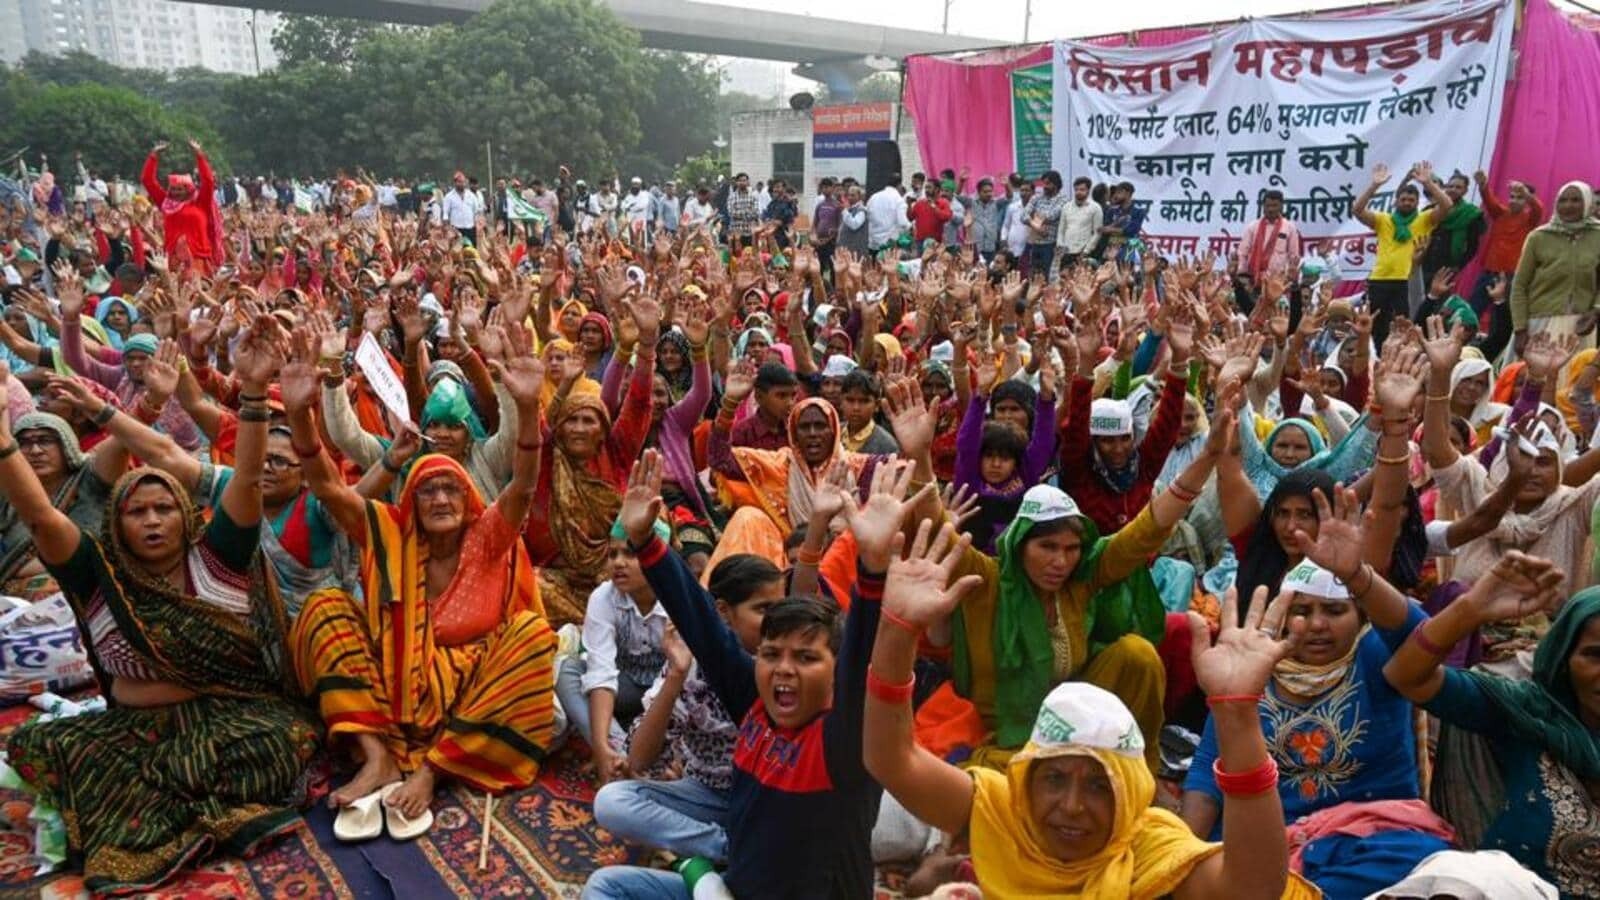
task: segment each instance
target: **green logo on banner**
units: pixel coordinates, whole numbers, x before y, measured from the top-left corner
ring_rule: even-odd
[[[1052,65],[1048,62],[1036,66],[1014,70],[1010,74],[1012,94],[1012,115],[1015,169],[1026,178],[1037,178],[1052,167],[1052,120],[1053,98]]]

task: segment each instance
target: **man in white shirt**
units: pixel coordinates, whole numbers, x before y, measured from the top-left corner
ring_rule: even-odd
[[[772,195],[769,190],[768,182],[757,182],[754,188],[754,192],[757,199],[759,209],[764,212],[772,202]]]
[[[619,206],[619,199],[610,180],[602,182],[598,190],[589,196],[588,210],[592,228],[599,228],[606,234],[614,234]]]
[[[692,229],[709,224],[716,214],[716,209],[713,203],[712,191],[709,186],[702,184],[696,187],[695,194],[687,200],[683,208],[684,223],[685,227]]]
[[[642,178],[635,177],[630,180],[629,192],[620,199],[620,207],[624,222],[630,231],[647,228],[653,198],[643,187]]]
[[[1027,208],[1032,197],[1034,189],[1031,181],[1023,180],[1016,187],[1017,195],[1007,207],[1004,223],[1002,227],[1002,238],[1013,257],[1019,260],[1026,248],[1029,231],[1027,216]]]
[[[1059,222],[1056,242],[1059,264],[1062,270],[1075,265],[1082,258],[1091,253],[1098,241],[1100,230],[1103,223],[1103,211],[1099,204],[1090,198],[1092,183],[1088,177],[1080,176],[1073,181],[1073,200],[1063,208]]]
[[[457,171],[453,177],[453,188],[444,196],[441,213],[445,223],[456,229],[474,247],[477,243],[477,220],[483,209],[482,199],[475,193],[468,190],[468,181],[464,173]]]
[[[682,215],[681,200],[677,193],[675,182],[669,180],[664,183],[661,193],[653,198],[653,204],[651,216],[653,226],[663,229],[669,234],[676,235]]]
[[[392,177],[377,187],[377,195],[379,206],[386,211],[394,212],[398,211],[399,202],[398,197],[398,189]]]
[[[904,229],[910,226],[905,199],[900,192],[900,180],[897,174],[881,191],[872,195],[867,204],[868,236],[869,247],[872,253],[895,243]]]

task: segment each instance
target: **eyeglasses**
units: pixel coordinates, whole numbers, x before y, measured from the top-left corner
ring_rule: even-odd
[[[279,455],[267,455],[264,460],[265,468],[281,471],[301,468],[302,464],[293,459]]]
[[[44,435],[26,436],[18,437],[16,442],[19,449],[25,452],[37,449],[47,449],[61,446],[60,438],[54,434]]]

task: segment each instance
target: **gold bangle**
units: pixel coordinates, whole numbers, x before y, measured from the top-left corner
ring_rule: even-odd
[[[1425,394],[1425,401],[1446,401],[1450,400],[1451,395],[1447,393],[1441,395]]]
[[[1408,465],[1410,461],[1410,455],[1403,455],[1388,457],[1377,455],[1375,461],[1379,464]]]

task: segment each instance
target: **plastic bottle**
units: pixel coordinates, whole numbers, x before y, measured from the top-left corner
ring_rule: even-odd
[[[693,900],[734,900],[734,896],[728,888],[710,860],[703,857],[691,857],[675,862],[673,867],[683,878]]]

